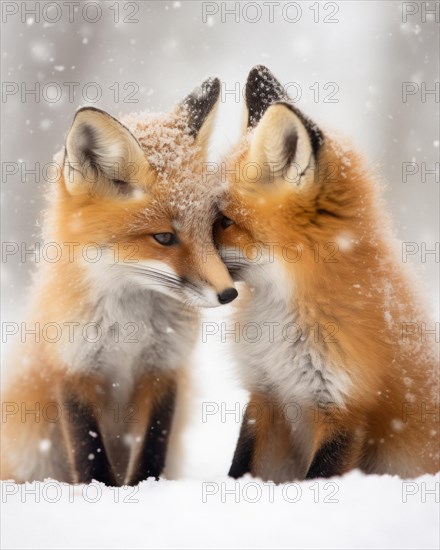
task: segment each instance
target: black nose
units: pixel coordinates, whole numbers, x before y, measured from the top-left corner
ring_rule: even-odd
[[[219,293],[218,295],[218,299],[221,304],[226,304],[232,302],[238,295],[238,291],[234,288],[228,288]]]

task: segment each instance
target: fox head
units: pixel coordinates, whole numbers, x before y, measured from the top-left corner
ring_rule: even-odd
[[[246,279],[252,273],[261,278],[266,271],[262,267],[279,259],[285,267],[300,270],[302,265],[314,269],[318,252],[325,255],[333,262],[341,249],[350,249],[371,222],[368,209],[369,191],[358,170],[359,163],[355,153],[344,149],[326,135],[289,100],[281,85],[266,67],[257,66],[249,73],[245,92],[246,102],[244,135],[239,143],[225,159],[227,181],[221,209],[223,214],[215,224],[214,235],[225,262],[236,279]],[[257,265],[261,269],[251,270],[247,268]]]
[[[211,307],[232,301],[237,295],[232,280],[213,243],[212,226],[216,213],[216,189],[205,182],[203,164],[220,89],[219,79],[208,79],[169,113],[156,115],[142,113],[124,117],[119,121],[103,111],[90,107],[82,108],[76,114],[66,140],[63,173],[55,199],[56,205],[50,227],[58,240],[78,243],[83,250],[92,247],[99,252],[99,260],[87,261],[87,254],[78,254],[91,281],[109,292],[130,285],[162,292],[193,306]]]

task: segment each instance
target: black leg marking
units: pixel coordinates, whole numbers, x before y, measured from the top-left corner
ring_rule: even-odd
[[[242,423],[239,437],[230,469],[227,476],[237,479],[246,474],[251,472],[255,443],[255,438],[252,427],[253,425],[249,424],[249,416],[245,413]]]
[[[151,415],[142,446],[138,456],[138,461],[128,485],[135,485],[149,477],[154,477],[158,480],[163,470],[165,463],[169,437],[174,413],[176,396],[176,388],[172,387],[168,391],[154,407]]]
[[[340,433],[331,440],[323,445],[316,454],[305,478],[310,479],[322,477],[325,478],[343,474],[345,470],[353,439],[352,435],[347,433]]]
[[[96,414],[96,409],[90,404],[80,402],[78,399],[72,397],[68,400],[69,410],[69,423],[68,428],[71,435],[75,468],[80,483],[89,483],[94,479],[107,485],[114,486],[118,485],[115,478],[110,462],[107,455]]]

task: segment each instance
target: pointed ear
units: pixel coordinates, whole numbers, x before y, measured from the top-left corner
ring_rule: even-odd
[[[297,110],[287,103],[276,103],[269,106],[252,134],[248,157],[250,162],[257,164],[262,175],[262,183],[269,183],[282,180],[292,185],[300,185],[303,181],[303,176],[314,169],[317,151],[315,151],[313,141],[309,132]]]
[[[269,106],[278,101],[288,100],[288,97],[279,81],[274,76],[268,68],[262,65],[257,65],[251,69],[247,79],[245,89],[246,111],[246,129],[255,127],[259,122]]]
[[[201,85],[196,88],[183,100],[181,104],[185,109],[190,133],[195,139],[195,143],[203,149],[206,149],[208,138],[210,137],[214,123],[216,110],[219,102],[220,94],[220,82],[218,78],[207,78]]]
[[[77,111],[73,123],[66,140],[66,152],[64,168],[64,177],[67,188],[71,194],[78,192],[89,192],[114,195],[127,194],[133,189],[129,180],[133,178],[142,166],[145,166],[146,161],[139,143],[127,128],[114,118],[102,110],[90,107],[86,107]]]
[[[284,88],[267,67],[259,65],[251,70],[247,79],[245,92],[246,102],[246,126],[245,131],[256,127],[269,107],[275,103],[283,103],[287,105],[300,120],[307,131],[309,135],[315,155],[316,155],[323,140],[323,134],[313,121],[308,118],[298,109],[293,105]]]

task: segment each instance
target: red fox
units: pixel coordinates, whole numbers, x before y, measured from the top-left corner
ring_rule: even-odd
[[[188,361],[197,337],[198,307],[215,307],[232,301],[237,295],[234,284],[213,243],[212,226],[216,211],[216,191],[205,184],[202,170],[220,89],[219,79],[208,79],[171,112],[161,115],[130,115],[119,121],[103,111],[88,107],[78,110],[68,134],[62,160],[63,170],[55,188],[50,190],[43,237],[64,250],[58,262],[41,264],[33,287],[31,312],[25,325],[37,333],[21,339],[11,356],[11,369],[3,391],[2,478],[25,482],[51,477],[66,482],[88,482],[94,479],[111,485],[134,484],[150,476],[158,478],[163,470],[181,369]]]
[[[433,331],[413,284],[393,250],[390,228],[377,185],[359,155],[324,132],[290,102],[281,85],[264,66],[256,66],[249,74],[246,85],[247,133],[225,161],[228,184],[222,210],[224,215],[216,222],[214,234],[224,260],[236,280],[247,282],[248,294],[235,305],[237,321],[244,327],[249,323],[260,328],[260,339],[242,339],[236,349],[242,379],[250,394],[229,476],[236,478],[246,473],[276,482],[339,475],[355,467],[367,473],[396,474],[406,478],[439,471],[439,390],[435,336],[421,331],[422,324]]]

